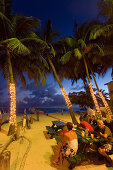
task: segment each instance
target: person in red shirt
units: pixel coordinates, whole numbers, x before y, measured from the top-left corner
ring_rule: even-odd
[[[86,129],[90,132],[94,131],[93,130],[92,126],[87,122],[83,120],[85,119],[81,117],[80,118],[80,125],[79,123],[77,127],[80,129],[86,130],[84,129]]]

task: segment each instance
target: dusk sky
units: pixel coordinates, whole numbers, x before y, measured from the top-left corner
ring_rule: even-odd
[[[97,19],[98,12],[97,11],[97,2],[99,2],[99,0],[31,0],[33,1],[27,0],[15,0],[13,5],[14,13],[15,14],[24,14],[27,16],[33,16],[41,20],[41,28],[45,26],[47,22],[48,18],[50,18],[52,23],[53,27],[56,31],[57,29],[61,35],[62,36],[70,36],[73,34],[74,22],[73,23],[74,18],[75,18],[78,24],[82,24],[83,22],[88,20]],[[29,107],[33,105],[36,106],[36,105],[41,106],[61,106],[65,105],[65,102],[57,82],[54,82],[53,76],[49,75],[47,78],[45,86],[43,88],[40,84],[38,88],[37,88],[32,81],[27,81],[28,85],[26,89],[23,89],[20,84],[19,82],[17,85],[17,108],[20,107]],[[8,92],[7,83],[3,78],[1,74],[0,75],[0,107],[5,106],[9,106],[9,97]],[[75,91],[78,91],[83,90],[83,83],[81,80],[76,83],[72,86],[71,85],[71,81],[63,79],[62,83],[67,93]],[[103,85],[106,83],[112,80],[111,73],[111,68],[103,79],[101,76],[100,78],[96,77],[99,87],[107,92],[108,92],[107,86]],[[91,81],[93,85],[93,87],[95,87],[93,81]]]

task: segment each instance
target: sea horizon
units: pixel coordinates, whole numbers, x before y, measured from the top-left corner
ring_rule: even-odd
[[[63,113],[61,112],[65,113],[69,112],[68,108],[65,106],[60,106],[62,107],[58,106],[54,106],[52,107],[46,106],[48,107],[39,107],[40,111],[42,111],[46,114],[48,110],[48,113]],[[20,115],[24,114],[24,109],[26,108],[17,108],[16,113],[18,115]],[[75,112],[84,112],[84,109],[79,108],[81,107],[75,107],[74,105],[73,110]],[[4,110],[4,112],[7,112],[8,108],[4,107],[0,107],[0,110]],[[28,109],[31,107],[27,108],[26,109],[26,113],[29,114],[30,114],[30,110]]]

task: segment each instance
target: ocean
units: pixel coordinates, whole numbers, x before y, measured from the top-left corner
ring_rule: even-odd
[[[46,115],[48,109],[48,113],[54,113],[58,112],[59,113],[63,113],[61,112],[65,113],[69,112],[68,108],[61,107],[57,108],[52,108],[46,107],[48,108],[44,107],[46,108],[39,107],[40,111],[43,111]],[[74,106],[73,111],[76,112],[84,112],[84,110],[78,107],[76,109]],[[21,109],[17,110],[17,115],[22,114],[24,113],[24,109],[19,110]],[[29,114],[30,114],[29,108],[28,110],[26,107],[26,113]]]
[[[57,108],[58,107],[51,108],[53,107],[49,108],[51,107],[44,107],[46,108],[40,107],[39,106],[40,111],[43,111],[46,115],[48,109],[48,113],[54,113],[58,112],[59,113],[63,113],[61,112],[65,113],[69,112],[68,108],[61,107]],[[25,108],[17,108],[16,113],[17,111],[17,115],[21,115],[24,114],[24,110]],[[73,111],[76,112],[83,112],[85,111],[80,108],[78,107],[73,107]],[[1,108],[0,109],[0,110],[4,110],[6,113],[8,109],[3,107]],[[26,112],[28,114],[30,114],[30,112],[29,108],[26,108]]]

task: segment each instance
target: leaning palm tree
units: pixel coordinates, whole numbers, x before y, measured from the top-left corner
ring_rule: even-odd
[[[49,19],[48,22],[45,28],[40,35],[39,35],[41,39],[47,43],[49,47],[49,50],[44,51],[43,56],[46,58],[49,63],[54,74],[54,76],[58,83],[64,96],[64,98],[68,107],[68,108],[70,112],[71,117],[74,124],[76,124],[77,120],[75,118],[74,111],[73,113],[72,105],[68,96],[61,82],[59,77],[53,64],[52,60],[54,60],[53,57],[55,57],[55,51],[53,47],[53,43],[54,45],[56,44],[53,42],[54,38],[56,38],[59,34],[53,30],[51,23],[51,22]]]
[[[110,29],[110,26],[106,25],[104,25],[103,31],[102,28],[102,24],[101,26],[98,22],[94,24],[96,25],[92,25],[92,23],[91,23],[87,25],[86,23],[84,24],[78,29],[77,24],[75,30],[76,30],[74,38],[71,38],[72,43],[74,44],[73,48],[64,55],[61,60],[63,61],[61,62],[65,62],[69,61],[70,58],[73,54],[73,58],[75,55],[75,59],[77,56],[80,60],[83,59],[85,66],[88,79],[90,89],[93,100],[95,104],[96,109],[99,114],[101,114],[98,103],[94,95],[94,93],[91,84],[89,76],[88,68],[87,66],[86,59],[88,56],[91,51],[92,53],[92,49],[98,49],[98,52],[102,53],[102,49],[100,48],[98,44],[90,40],[97,38],[96,37],[100,35],[108,29]],[[105,105],[109,115],[111,112],[109,107],[106,103],[102,95],[99,90],[100,97],[102,98],[104,105]],[[77,44],[73,43],[74,40],[76,43]],[[91,61],[93,59],[90,59],[90,63]],[[71,45],[72,47],[72,44]],[[91,55],[90,56],[91,58]]]

